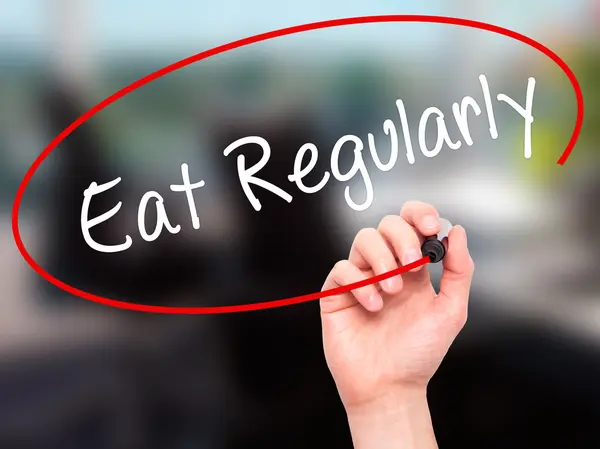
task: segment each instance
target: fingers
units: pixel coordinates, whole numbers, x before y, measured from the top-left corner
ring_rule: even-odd
[[[376,230],[372,228],[367,228],[360,231],[357,235],[352,246],[349,257],[349,262],[353,264],[357,267],[364,270],[371,269],[375,275],[381,275],[399,267],[395,257],[383,236]],[[399,292],[402,287],[402,280],[400,276],[395,276],[384,280],[379,283],[383,291],[389,294],[394,294]]]
[[[419,233],[424,236],[430,236],[438,234],[441,230],[441,225],[438,212],[434,207],[426,203],[415,201],[408,201],[403,206],[401,210],[400,215],[406,222],[418,230]]]
[[[466,232],[461,226],[455,226],[450,231],[447,242],[448,247],[448,251],[443,261],[443,271],[440,283],[440,295],[448,302],[450,307],[466,320],[469,293],[471,286],[472,278],[474,271],[474,264],[468,250]]]
[[[421,250],[421,239],[413,226],[412,226],[399,216],[393,215],[388,215],[380,223],[378,230],[385,239],[391,246],[402,265],[407,265],[416,261],[423,257]],[[411,270],[412,273],[418,271],[424,266],[420,266]]]
[[[407,265],[423,258],[421,251],[422,236],[430,236],[439,233],[441,228],[438,212],[429,204],[414,201],[405,203],[399,216],[388,215],[380,223],[377,229],[370,228],[361,230],[357,235],[353,243],[348,260],[339,262],[334,268],[327,279],[323,288],[330,289],[359,282],[375,275],[381,275],[398,268],[398,262]],[[323,313],[330,313],[360,304],[367,310],[375,312],[383,309],[383,300],[378,288],[384,293],[391,295],[399,293],[403,287],[403,276],[398,275],[381,281],[376,285],[372,284],[341,295],[337,295],[321,299],[321,308]],[[421,266],[410,271],[420,273],[406,273],[406,278],[412,286],[424,281],[430,286],[428,270]],[[450,295],[455,295],[452,285],[455,260],[451,260],[446,282],[449,286]],[[457,257],[460,263],[460,250],[455,250]],[[452,244],[460,246],[460,241]],[[466,249],[466,237],[464,245]]]
[[[376,275],[385,273],[398,267],[397,259],[404,266],[422,258],[421,245],[423,236],[436,235],[441,229],[438,211],[432,206],[425,203],[412,201],[404,204],[400,216],[391,215],[384,218],[381,222],[377,230],[371,228],[360,231],[355,240],[349,256],[350,262],[362,269],[372,269]],[[402,286],[400,275],[380,282],[381,289],[388,294],[398,293]],[[410,270],[414,273],[419,272],[425,273],[429,271],[421,266]],[[428,279],[424,274],[418,278]]]
[[[363,306],[366,310],[373,312],[379,312],[383,307],[383,300],[374,283],[343,294],[321,298],[320,303],[322,313],[333,313],[349,307],[354,306],[358,303]],[[330,273],[322,289],[327,290],[345,286],[358,282],[363,281],[368,278],[368,274],[359,269],[358,267],[347,260],[344,260],[337,263]]]

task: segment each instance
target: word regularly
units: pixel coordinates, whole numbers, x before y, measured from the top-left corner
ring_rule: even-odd
[[[370,207],[374,199],[373,185],[363,158],[364,142],[356,135],[345,135],[335,143],[330,159],[331,173],[325,171],[320,182],[313,186],[306,186],[302,180],[314,169],[318,160],[318,148],[312,143],[305,143],[296,154],[292,173],[287,178],[302,192],[309,194],[315,193],[324,188],[332,175],[337,181],[346,182],[352,180],[357,174],[361,175],[366,191],[366,197],[362,203],[355,202],[350,194],[350,187],[346,186],[344,193],[346,202],[353,210],[363,211]],[[223,151],[226,157],[244,145],[259,145],[263,152],[261,159],[251,167],[246,167],[245,155],[239,154],[237,158],[238,176],[244,193],[255,210],[260,212],[261,204],[250,186],[260,187],[278,196],[288,203],[292,203],[293,197],[283,189],[257,176],[269,161],[271,150],[267,141],[262,137],[250,136],[236,140]],[[430,107],[421,114],[418,130],[418,142],[421,153],[426,157],[431,158],[439,154],[444,144],[455,151],[462,146],[462,140],[453,141],[449,136],[443,112],[435,107]],[[87,216],[92,197],[116,186],[122,179],[118,178],[102,185],[92,182],[84,192],[84,199],[81,214],[81,225],[84,238],[89,246],[99,252],[112,253],[123,251],[132,246],[132,239],[129,235],[125,236],[125,242],[115,245],[102,245],[91,238],[90,229],[114,216],[121,209],[122,201],[110,210],[92,219]],[[169,222],[164,205],[164,199],[158,192],[150,191],[141,198],[138,209],[138,226],[141,237],[146,241],[155,241],[165,227],[172,234],[179,233],[181,225],[174,226]],[[529,77],[524,107],[503,93],[497,94],[497,101],[508,103],[524,120],[524,157],[529,159],[531,155],[531,126],[534,120],[532,113],[535,79]],[[383,122],[383,132],[390,137],[391,145],[389,161],[383,164],[378,154],[373,133],[368,134],[368,147],[374,163],[379,170],[387,172],[395,166],[399,153],[399,139],[396,125],[390,118]],[[459,102],[452,105],[453,116],[464,141],[469,146],[473,145],[468,122],[469,107],[476,116],[481,115],[482,109],[472,97],[466,96]],[[183,185],[171,185],[170,189],[175,192],[185,192],[194,229],[199,229],[200,223],[192,191],[205,185],[204,181],[190,182],[188,167],[185,163],[181,165]],[[402,100],[397,100],[396,104],[400,119],[407,160],[412,165],[416,161],[405,107]],[[491,137],[497,140],[498,134],[491,94],[485,74],[479,77]],[[354,157],[353,165],[345,174],[340,171],[339,160],[342,149],[346,144],[352,144]],[[155,202],[157,222],[154,230],[149,234],[145,225],[146,208],[151,200]],[[437,128],[437,139],[433,148],[428,148],[426,142],[427,130],[431,117],[435,117]],[[310,160],[304,165],[305,155],[310,152]]]

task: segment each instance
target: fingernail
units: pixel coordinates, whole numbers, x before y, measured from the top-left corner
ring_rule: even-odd
[[[440,223],[438,218],[432,215],[427,215],[422,218],[422,226],[427,229],[434,229],[440,226]]]
[[[369,301],[370,310],[375,311],[376,311],[380,310],[383,306],[383,300],[381,296],[378,293],[374,293],[370,296]]]
[[[398,285],[399,278],[395,276],[394,277],[387,279],[383,281],[385,285],[385,289],[389,291],[394,291],[397,289]]]

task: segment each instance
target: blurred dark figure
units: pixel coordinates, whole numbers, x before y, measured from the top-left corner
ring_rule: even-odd
[[[106,163],[98,136],[87,121],[71,134],[52,154],[49,158],[55,165],[54,178],[48,186],[49,198],[47,205],[48,226],[49,232],[45,242],[47,246],[49,272],[60,279],[79,280],[82,288],[90,288],[91,284],[101,282],[101,276],[106,284],[115,279],[115,264],[111,263],[110,256],[104,255],[89,248],[82,236],[80,218],[83,193],[92,181],[100,183],[108,182],[118,176]],[[42,97],[42,111],[47,124],[47,133],[53,137],[67,127],[85,111],[75,94],[60,83],[49,83],[45,87]],[[120,199],[118,189],[111,189],[102,195],[98,195],[90,206],[90,215],[95,216],[111,209]],[[93,239],[102,242],[110,242],[110,237],[107,226],[99,226],[91,231]]]
[[[519,323],[513,320],[488,321],[489,315],[478,308],[471,307],[470,315],[478,318],[472,321],[458,338],[433,379],[428,390],[428,399],[439,447],[456,448],[487,448],[494,449],[513,448],[592,449],[598,447],[600,439],[597,432],[597,423],[600,418],[600,396],[596,385],[600,369],[599,351],[582,345],[577,341],[566,338],[550,326]],[[465,343],[466,332],[474,325],[494,327],[494,337],[489,339],[478,337],[476,342]]]
[[[214,322],[200,317],[169,317],[118,311],[134,337],[132,342],[103,343],[97,346],[82,345],[79,350],[63,352],[59,347],[56,354],[36,360],[35,366],[6,364],[0,375],[0,391],[11,392],[21,407],[6,426],[13,429],[12,421],[19,422],[19,432],[0,431],[0,447],[38,447],[41,440],[49,448],[59,447],[138,448],[220,447],[230,415],[235,416],[229,402],[235,393],[227,379],[226,352],[218,348],[223,340]],[[195,299],[200,286],[208,285],[211,247],[204,251],[186,244],[185,239],[167,238],[152,242],[147,254],[136,257],[124,257],[124,253],[106,254],[95,251],[86,244],[81,231],[80,216],[84,192],[91,182],[106,183],[120,176],[123,180],[116,187],[94,197],[90,209],[90,217],[99,216],[123,200],[123,208],[112,220],[91,229],[93,240],[106,244],[122,243],[114,237],[132,234],[135,243],[126,253],[135,252],[140,239],[136,226],[117,219],[127,206],[136,208],[144,190],[132,180],[132,175],[109,161],[107,147],[92,120],[80,126],[51,155],[55,175],[49,182],[46,220],[42,242],[46,250],[40,262],[52,275],[78,288],[98,294],[139,303],[168,305],[184,292]],[[42,106],[51,136],[58,135],[85,111],[78,96],[63,85],[53,83],[46,86]],[[54,421],[40,409],[36,416],[40,419],[28,423],[24,418],[40,408],[37,403],[47,397],[74,405],[68,409],[55,411]],[[60,391],[52,384],[45,387],[48,374],[60,371]],[[74,379],[90,379],[87,397]],[[85,301],[72,296],[67,306],[87,305]],[[26,394],[31,383],[41,386],[34,396]],[[19,444],[10,439],[20,434],[30,436]],[[102,398],[97,404],[85,398],[92,395]],[[60,421],[60,428],[45,429],[51,423]],[[152,230],[155,224],[148,216],[147,228]],[[54,293],[59,291],[41,279]]]
[[[181,236],[170,236],[166,231],[146,249],[148,253],[136,258],[137,245],[143,244],[135,223],[124,222],[122,217],[126,209],[132,208],[136,211],[141,197],[145,192],[122,167],[116,166],[109,158],[107,144],[103,142],[102,135],[93,118],[80,126],[68,136],[50,156],[56,168],[54,178],[49,188],[50,196],[47,207],[50,232],[44,242],[48,244],[47,252],[49,260],[44,264],[52,275],[80,289],[126,301],[148,303],[164,302],[174,290],[180,291],[186,287],[193,287],[207,280],[210,256],[209,247],[204,251],[191,248]],[[133,245],[125,252],[109,254],[99,252],[89,247],[83,237],[80,218],[84,192],[93,181],[100,185],[111,181],[120,176],[122,181],[111,189],[93,197],[89,211],[90,219],[110,210],[123,200],[123,206],[116,216],[90,230],[91,238],[100,243],[110,245],[122,243],[127,233],[133,237]],[[86,111],[77,95],[59,83],[47,84],[42,106],[48,123],[48,132],[53,136],[57,135]],[[147,229],[154,229],[156,217],[148,212],[146,220]]]
[[[138,442],[156,434],[153,447],[166,447],[174,441],[200,442],[206,425],[194,430],[193,421],[207,413],[207,401],[214,401],[204,388],[196,388],[188,394],[176,395],[171,385],[184,376],[188,385],[194,385],[193,378],[205,386],[223,384],[206,372],[206,365],[214,366],[217,359],[202,348],[211,341],[223,341],[225,350],[220,358],[235,361],[228,371],[234,378],[227,389],[232,397],[241,392],[242,399],[233,399],[227,418],[237,423],[229,432],[221,431],[219,435],[232,437],[229,448],[299,447],[348,448],[351,444],[344,412],[323,356],[318,301],[307,304],[261,312],[210,318],[227,327],[223,338],[217,330],[204,333],[200,317],[196,326],[190,325],[175,339],[166,342],[164,334],[155,338],[156,349],[142,357],[134,352],[121,378],[139,378],[140,407],[130,419],[140,424]],[[279,116],[276,121],[224,121],[218,128],[217,149],[221,151],[240,136],[261,135],[271,144],[272,156],[260,176],[289,192],[294,198],[291,204],[259,188],[254,189],[262,204],[260,213],[253,209],[241,188],[237,172],[236,156],[243,152],[250,167],[261,157],[260,148],[241,148],[228,157],[219,156],[226,188],[232,197],[244,243],[238,252],[230,255],[231,267],[240,266],[243,278],[222,287],[219,297],[210,298],[210,304],[253,302],[299,295],[320,290],[326,275],[335,262],[346,255],[334,245],[339,239],[333,231],[325,205],[325,190],[311,196],[301,192],[286,179],[292,172],[295,155],[302,144],[313,141],[319,148],[320,159],[312,174],[303,180],[309,186],[321,181],[333,142],[322,142],[306,115]],[[81,234],[80,217],[83,193],[92,181],[106,183],[120,176],[123,181],[116,187],[93,198],[89,216],[97,216],[109,210],[119,202],[136,205],[143,194],[122,167],[116,167],[105,157],[108,153],[91,119],[74,131],[53,154],[57,177],[50,190],[48,252],[51,258],[44,264],[50,273],[72,285],[95,293],[143,303],[165,302],[165,295],[175,295],[188,285],[191,294],[211,285],[211,259],[217,249],[198,251],[173,238],[157,239],[144,257],[128,259],[117,254],[102,254],[88,247]],[[46,92],[44,106],[52,135],[56,135],[84,112],[77,97],[59,85],[51,85]],[[118,216],[92,229],[91,234],[96,241],[108,244],[121,243],[114,236],[131,233],[135,243],[127,252],[135,252],[136,230],[115,232],[115,226],[129,226],[117,220]],[[145,315],[138,315],[140,323],[155,323],[144,332],[154,332],[160,321]],[[181,349],[182,342],[190,343],[185,350]],[[159,418],[159,428],[150,423]],[[155,226],[149,219],[148,228]]]
[[[235,302],[242,303],[279,299],[319,291],[330,269],[337,260],[346,257],[343,248],[336,246],[341,240],[334,232],[333,224],[325,203],[327,187],[315,194],[308,195],[300,191],[286,177],[292,173],[296,153],[303,144],[310,142],[319,147],[319,160],[312,173],[303,180],[307,186],[317,185],[326,171],[333,142],[329,142],[319,133],[307,114],[287,112],[273,116],[222,120],[214,127],[216,148],[221,152],[237,139],[248,136],[261,136],[271,146],[271,156],[266,166],[256,175],[288,192],[294,198],[289,204],[277,196],[257,186],[252,187],[263,208],[255,211],[242,189],[237,170],[237,156],[245,155],[247,168],[259,162],[263,152],[259,145],[247,145],[220,159],[226,188],[236,206],[238,227],[244,242],[236,258],[242,270],[245,290]],[[323,357],[318,300],[295,306],[230,316],[225,319],[234,366],[233,370],[246,402],[241,430],[232,437],[231,448],[352,448],[343,408]]]

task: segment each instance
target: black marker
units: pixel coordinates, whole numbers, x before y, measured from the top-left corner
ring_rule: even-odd
[[[442,261],[446,254],[446,249],[442,241],[444,237],[446,237],[452,225],[446,220],[442,220],[442,231],[437,235],[426,237],[421,247],[422,255],[425,257],[429,257],[431,263],[438,263]],[[444,225],[446,225],[446,229],[444,233]],[[443,232],[445,235],[441,236]]]

